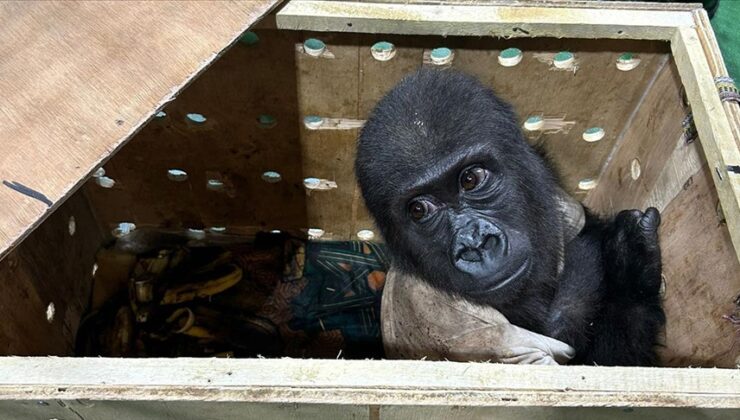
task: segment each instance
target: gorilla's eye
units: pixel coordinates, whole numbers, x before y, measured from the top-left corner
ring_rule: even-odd
[[[476,166],[467,169],[462,172],[460,179],[460,184],[464,191],[470,191],[474,189],[484,181],[486,177],[486,170],[480,166]]]
[[[430,207],[427,201],[423,200],[413,200],[409,205],[408,210],[410,217],[416,221],[419,221],[426,217],[430,210]]]

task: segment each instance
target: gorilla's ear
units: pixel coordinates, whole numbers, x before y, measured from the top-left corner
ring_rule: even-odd
[[[557,202],[559,209],[564,221],[563,230],[563,243],[567,244],[578,235],[585,225],[585,213],[582,204],[576,200],[564,190],[558,186],[557,189]]]

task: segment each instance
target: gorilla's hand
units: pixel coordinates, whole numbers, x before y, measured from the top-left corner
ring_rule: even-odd
[[[619,213],[607,229],[604,241],[604,248],[603,258],[605,266],[605,274],[613,280],[606,285],[612,290],[619,290],[623,293],[637,298],[644,297],[652,297],[659,293],[661,282],[661,263],[658,230],[661,220],[660,215],[657,209],[650,207],[644,212],[637,210],[625,210]]]

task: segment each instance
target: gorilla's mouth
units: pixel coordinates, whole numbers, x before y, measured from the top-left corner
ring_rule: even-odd
[[[488,294],[489,293],[499,289],[516,280],[524,276],[529,272],[531,260],[527,258],[523,262],[513,273],[505,277],[498,277],[487,281],[486,283],[492,285],[492,287],[480,290],[471,291],[470,293],[474,295]]]

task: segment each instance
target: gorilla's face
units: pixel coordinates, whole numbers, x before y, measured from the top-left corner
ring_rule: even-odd
[[[409,243],[427,243],[426,247],[434,248],[433,253],[445,259],[432,263],[438,266],[445,263],[449,264],[449,271],[458,271],[461,275],[450,276],[448,280],[451,289],[467,295],[488,294],[528,275],[532,261],[532,234],[526,224],[511,216],[516,214],[515,201],[508,192],[512,188],[500,166],[491,158],[484,161],[476,161],[470,164],[463,163],[442,171],[440,178],[426,180],[425,184],[411,193],[420,192],[405,203],[405,210],[398,211],[407,219]],[[420,252],[416,259],[420,259],[425,252]]]
[[[556,181],[540,156],[524,141],[512,110],[489,90],[470,77],[452,71],[424,70],[405,79],[381,100],[363,128],[358,145],[356,173],[366,204],[382,233],[398,268],[419,275],[439,288],[476,300],[494,304],[508,301],[532,279],[555,278],[557,266],[558,231],[561,225],[556,210]]]

